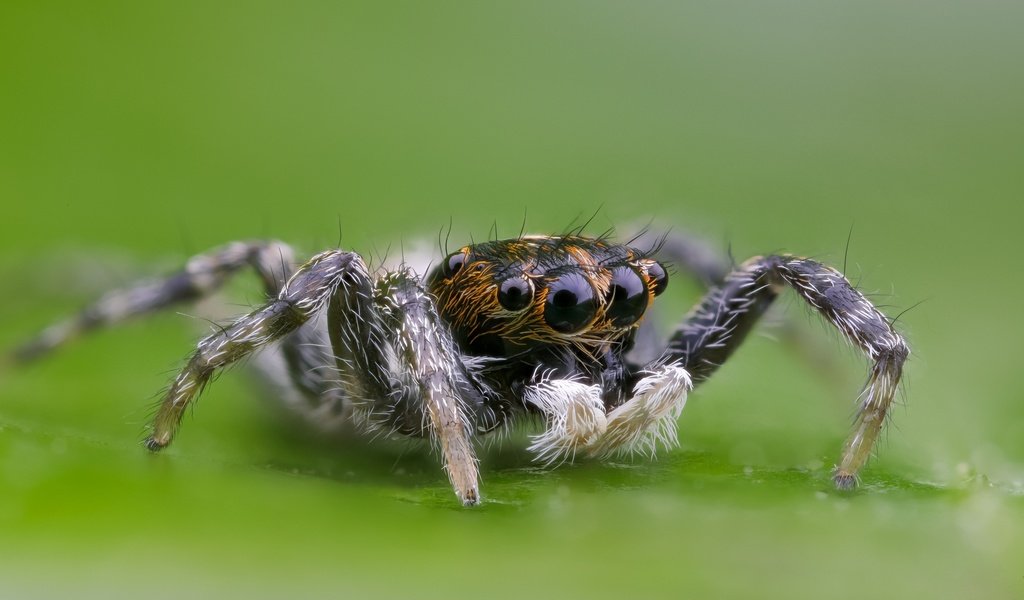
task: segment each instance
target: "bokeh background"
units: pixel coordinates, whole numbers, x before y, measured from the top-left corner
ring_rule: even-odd
[[[1024,184],[1024,3],[1008,1],[550,2],[8,2],[0,8],[0,344],[7,347],[102,292],[230,239],[274,236],[314,252],[341,243],[375,257],[451,228],[454,241],[520,231],[555,232],[593,216],[591,233],[636,220],[695,232],[738,258],[781,249],[847,265],[849,276],[899,320],[914,349],[902,405],[855,495],[833,493],[827,477],[844,438],[865,364],[793,301],[782,303],[822,341],[828,371],[764,336],[754,338],[691,401],[680,422],[681,449],[647,460],[534,469],[516,439],[485,452],[482,508],[458,509],[437,460],[415,445],[326,441],[290,426],[239,369],[221,378],[202,399],[173,449],[152,458],[137,445],[153,400],[205,325],[188,308],[97,335],[42,363],[0,373],[0,597],[587,597],[1008,598],[1024,596],[1024,442],[1019,250]],[[680,315],[700,293],[677,274],[663,304]],[[236,312],[260,299],[250,277],[231,287]]]

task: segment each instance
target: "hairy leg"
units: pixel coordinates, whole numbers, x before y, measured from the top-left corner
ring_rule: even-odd
[[[290,249],[278,243],[237,242],[191,259],[184,270],[166,278],[144,283],[106,295],[75,318],[52,327],[20,349],[16,357],[24,362],[41,356],[80,333],[205,296],[218,288],[232,275],[248,265],[254,267],[272,300],[201,340],[192,356],[164,395],[145,445],[154,452],[171,444],[187,408],[219,371],[276,341],[287,379],[314,410],[339,407],[345,393],[354,400],[362,399],[390,415],[402,409],[419,430],[436,436],[445,455],[446,467],[462,502],[473,505],[479,498],[475,455],[471,443],[472,421],[462,397],[483,405],[453,342],[439,323],[428,296],[410,276],[398,277],[406,285],[399,290],[374,290],[363,260],[353,253],[331,251],[318,254],[296,271]],[[332,330],[329,349],[316,319],[324,313]]]
[[[655,256],[698,282],[707,290],[722,285],[734,266],[732,259],[727,253],[702,237],[683,231],[674,230],[662,235],[656,235],[650,231],[644,231],[633,238],[636,247],[656,249]],[[824,380],[830,382],[845,381],[846,372],[831,353],[827,353],[824,341],[799,320],[780,315],[771,319],[771,333],[792,349]],[[658,327],[658,318],[648,318],[641,322],[630,357],[637,364],[649,363],[659,357],[665,341]]]
[[[186,366],[174,380],[164,397],[153,422],[151,435],[146,441],[147,448],[155,451],[167,446],[173,439],[185,410],[208,383],[216,372],[295,331],[319,312],[338,289],[347,275],[362,262],[355,254],[331,250],[316,256],[300,268],[284,286],[276,299],[201,340]]]
[[[276,297],[296,269],[294,252],[288,245],[277,241],[242,241],[230,243],[189,259],[182,270],[167,277],[139,282],[124,289],[110,292],[69,319],[52,325],[14,351],[14,362],[28,362],[45,356],[78,336],[103,328],[115,326],[127,320],[199,300],[217,291],[232,277],[246,268],[252,268],[259,278],[268,298]],[[332,382],[322,366],[333,366],[324,347],[326,342],[315,328],[303,326],[284,338],[279,348],[284,367],[282,383],[298,392],[305,403],[314,406],[326,405],[331,396]]]
[[[813,260],[791,256],[754,257],[731,273],[721,285],[713,289],[694,309],[671,338],[663,358],[675,362],[689,371],[695,384],[705,381],[734,351],[784,287],[790,287],[834,326],[853,344],[860,348],[873,363],[865,389],[862,394],[854,429],[844,446],[842,457],[833,477],[835,485],[842,490],[856,487],[856,476],[867,460],[883,425],[901,376],[904,362],[910,353],[906,342],[894,329],[888,319],[879,311],[836,270]]]
[[[268,295],[274,296],[294,270],[293,252],[288,246],[279,242],[232,242],[210,252],[192,257],[183,270],[165,278],[141,282],[122,290],[112,291],[79,312],[76,316],[50,326],[14,351],[13,357],[16,362],[28,362],[41,357],[85,333],[120,323],[130,318],[155,312],[174,305],[197,300],[216,291],[233,275],[245,267],[252,266],[260,278]]]
[[[411,273],[403,271],[386,274],[374,287],[363,268],[356,269],[332,297],[328,309],[328,327],[344,393],[351,398],[362,421],[370,427],[390,428],[411,435],[430,434],[441,449],[449,479],[462,504],[471,505],[479,502],[478,467],[472,441],[475,408],[483,405],[481,393],[464,365],[456,345],[434,309],[433,302]]]

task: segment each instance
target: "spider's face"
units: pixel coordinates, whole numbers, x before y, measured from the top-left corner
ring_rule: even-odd
[[[667,286],[667,275],[663,266],[633,248],[612,244],[604,240],[574,236],[557,237],[529,236],[466,246],[445,258],[428,279],[429,290],[437,300],[440,313],[461,343],[474,354],[504,356],[545,345],[573,345],[595,348],[620,339],[636,327],[653,299]]]

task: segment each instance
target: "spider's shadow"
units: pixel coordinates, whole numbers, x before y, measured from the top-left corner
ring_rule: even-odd
[[[338,437],[325,434],[313,434],[299,422],[283,427],[278,423],[264,435],[275,436],[280,443],[274,445],[275,456],[254,466],[293,476],[327,479],[346,485],[391,488],[398,499],[420,504],[453,507],[452,492],[437,451],[427,441],[405,439],[372,439],[356,434]],[[497,439],[478,448],[485,504],[513,506],[528,504],[536,495],[566,487],[591,492],[644,489],[677,480],[679,463],[701,465],[715,462],[714,457],[698,452],[673,452],[653,461],[645,457],[623,458],[605,462],[584,460],[553,465],[538,464],[527,448],[525,432],[519,431],[504,439]]]
[[[829,468],[787,468],[738,465],[721,454],[698,449],[678,449],[660,454],[654,459],[645,456],[621,457],[606,461],[584,460],[553,465],[538,464],[527,448],[529,430],[517,429],[509,434],[490,439],[478,447],[485,504],[519,505],[529,503],[534,496],[564,487],[591,492],[667,489],[677,493],[715,494],[717,489],[727,493],[739,485],[757,490],[815,492],[848,497],[896,493],[928,496],[948,492],[943,488],[883,472],[868,473],[859,490],[851,494],[834,491]],[[391,490],[385,493],[413,503],[453,507],[452,493],[438,452],[427,440],[374,438],[352,432],[342,436],[311,432],[308,425],[295,420],[268,419],[262,436],[275,440],[264,460],[253,463],[256,467],[289,475],[331,480],[347,486],[363,486]]]
[[[404,489],[397,495],[419,503],[451,504],[451,490],[437,451],[427,440],[374,438],[349,432],[342,436],[311,432],[308,426],[293,420],[282,426],[281,420],[274,420],[261,435],[270,436],[278,442],[272,445],[272,457],[253,464],[259,468],[290,475],[326,479],[349,485]],[[553,465],[538,464],[527,448],[528,440],[524,431],[516,431],[506,438],[486,442],[478,448],[482,483],[488,498],[502,497],[504,502],[515,504],[541,490],[567,484],[575,487],[619,489],[641,487],[666,477],[666,466],[640,458],[606,463],[591,461]],[[415,496],[407,493],[416,490]]]

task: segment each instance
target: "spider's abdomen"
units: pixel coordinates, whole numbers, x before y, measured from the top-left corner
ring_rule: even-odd
[[[667,283],[666,271],[660,264],[636,249],[610,243],[603,239],[574,236],[529,236],[466,246],[445,258],[428,278],[429,291],[434,295],[441,315],[468,353],[477,355],[510,356],[548,346],[574,346],[594,355],[612,343],[626,338],[636,327],[655,296],[663,291]]]

